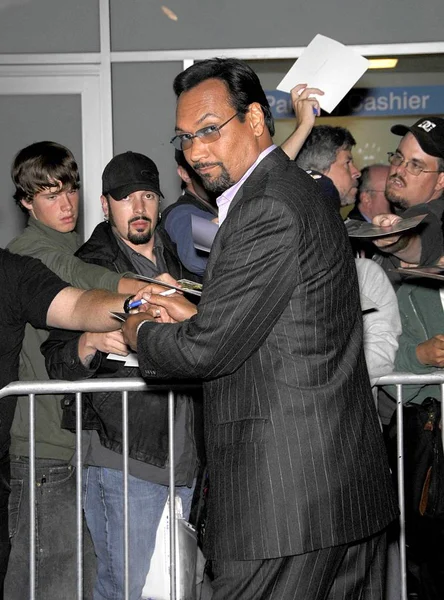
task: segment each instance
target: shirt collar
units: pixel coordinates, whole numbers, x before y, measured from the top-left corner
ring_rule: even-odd
[[[261,153],[256,160],[237,183],[226,190],[216,200],[218,208],[218,214],[219,226],[223,223],[228,213],[229,208],[233,199],[241,187],[258,165],[266,156],[276,148],[276,144],[272,144]]]

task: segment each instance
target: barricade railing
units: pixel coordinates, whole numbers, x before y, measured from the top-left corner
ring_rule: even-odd
[[[83,393],[100,392],[122,392],[122,402],[124,506],[124,571],[125,581],[124,600],[129,599],[128,576],[128,444],[128,396],[129,392],[154,391],[168,391],[168,414],[169,456],[174,456],[174,392],[185,392],[199,389],[201,385],[194,382],[160,383],[150,383],[140,378],[115,379],[101,379],[81,380],[72,382],[58,381],[14,382],[0,390],[0,399],[10,396],[29,396],[29,485],[30,507],[30,600],[35,600],[35,460],[35,396],[42,394],[74,394],[76,406],[76,499],[77,521],[77,599],[83,598],[83,552],[82,481],[82,414],[81,405]],[[403,385],[439,385],[441,394],[440,402],[443,406],[444,390],[444,373],[417,375],[409,373],[395,373],[379,378],[374,385],[379,386],[396,385],[398,494],[400,513],[400,536],[401,594],[402,600],[407,600],[407,577],[405,519],[404,473],[403,426],[403,402],[402,389]],[[176,600],[176,527],[170,526],[170,599]],[[170,496],[175,497],[174,461],[169,461],[170,470],[169,474]],[[171,525],[175,522],[175,502],[169,502],[169,516]],[[441,431],[444,446],[444,426]]]
[[[0,399],[10,396],[29,396],[29,469],[30,527],[29,562],[30,600],[35,600],[36,564],[35,503],[35,396],[42,394],[74,394],[76,409],[76,452],[75,456],[76,476],[77,565],[77,596],[79,600],[83,598],[83,522],[82,499],[82,394],[96,392],[122,392],[122,434],[124,518],[123,526],[124,578],[124,600],[129,600],[129,532],[128,509],[128,396],[130,392],[168,392],[168,420],[169,456],[174,457],[174,404],[175,392],[191,392],[201,388],[201,384],[194,382],[148,382],[140,378],[102,379],[78,380],[73,382],[52,380],[53,381],[13,382],[0,390]],[[175,502],[169,501],[170,574],[170,599],[176,600],[176,549]],[[169,489],[170,499],[175,497],[175,484],[174,461],[169,460]]]
[[[444,406],[443,402],[444,396],[444,373],[435,373],[419,375],[408,373],[393,373],[379,378],[376,383],[378,387],[390,385],[396,386],[397,435],[397,467],[398,497],[400,514],[399,523],[400,532],[399,536],[399,540],[401,576],[401,594],[402,600],[407,600],[407,568],[406,545],[405,514],[404,479],[404,455],[403,400],[402,389],[403,385],[440,385],[440,389],[441,397],[436,399],[441,401],[441,407]],[[443,426],[441,431],[443,447],[444,445],[444,428]]]

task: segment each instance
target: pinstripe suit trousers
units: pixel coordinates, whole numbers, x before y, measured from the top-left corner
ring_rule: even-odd
[[[385,579],[386,531],[359,542],[332,547],[298,555],[274,559],[247,561],[230,561],[216,560],[212,562],[215,578],[213,582],[214,594],[212,600],[375,600],[380,600],[384,597]]]

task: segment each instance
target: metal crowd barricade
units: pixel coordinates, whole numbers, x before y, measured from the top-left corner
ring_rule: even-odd
[[[400,527],[399,543],[400,551],[401,583],[401,593],[402,600],[407,600],[407,572],[406,549],[405,512],[404,483],[403,414],[403,406],[402,385],[440,385],[441,397],[441,407],[443,407],[444,391],[444,373],[436,373],[421,375],[417,375],[409,373],[394,373],[379,378],[376,384],[377,386],[396,385],[397,437],[397,450],[398,492],[400,515],[399,523]],[[441,430],[443,446],[444,446],[444,426]]]
[[[29,443],[30,544],[30,600],[35,600],[35,446],[35,429],[34,425],[35,411],[35,396],[41,394],[76,394],[76,477],[77,537],[77,599],[83,598],[83,567],[82,468],[81,444],[82,428],[82,413],[81,408],[82,394],[88,392],[113,391],[122,392],[123,447],[124,503],[124,542],[125,600],[129,598],[128,579],[128,413],[128,392],[145,391],[168,391],[169,456],[174,456],[174,392],[198,390],[201,385],[194,383],[148,383],[140,378],[125,378],[121,379],[95,379],[70,382],[62,381],[18,382],[12,383],[0,390],[0,399],[9,396],[28,395],[30,428]],[[380,378],[376,382],[377,386],[396,385],[397,409],[398,490],[400,514],[400,555],[402,600],[407,600],[407,577],[405,535],[404,463],[403,458],[403,412],[402,385],[441,385],[441,406],[444,398],[444,373],[436,373],[424,375],[416,375],[408,373],[394,373]],[[170,599],[176,600],[176,528],[170,525]],[[173,497],[175,492],[174,461],[170,461],[169,481],[170,485],[170,496]],[[170,523],[175,524],[175,503],[170,501],[169,512]],[[442,427],[442,438],[444,446],[444,427]]]
[[[76,402],[76,477],[77,545],[77,596],[79,600],[83,598],[83,523],[82,500],[82,394],[90,392],[122,392],[123,453],[124,505],[124,579],[125,583],[124,600],[129,598],[128,562],[129,558],[128,541],[129,534],[128,511],[128,392],[153,391],[168,391],[168,416],[169,456],[174,456],[174,392],[185,392],[200,389],[200,384],[187,382],[167,383],[149,383],[141,378],[124,378],[79,380],[72,382],[54,380],[50,381],[20,382],[11,383],[0,390],[0,399],[10,396],[29,396],[29,465],[30,529],[29,559],[30,563],[30,600],[35,600],[35,585],[36,569],[35,546],[36,542],[35,529],[35,396],[42,394],[75,394]],[[175,501],[169,501],[170,539],[170,600],[176,600],[176,552]],[[170,498],[175,496],[175,484],[174,461],[169,460],[169,476]]]

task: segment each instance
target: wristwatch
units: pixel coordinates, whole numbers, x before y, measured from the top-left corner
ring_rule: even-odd
[[[128,314],[129,314],[130,310],[130,306],[129,306],[135,295],[131,295],[124,301],[123,308],[124,312]]]

